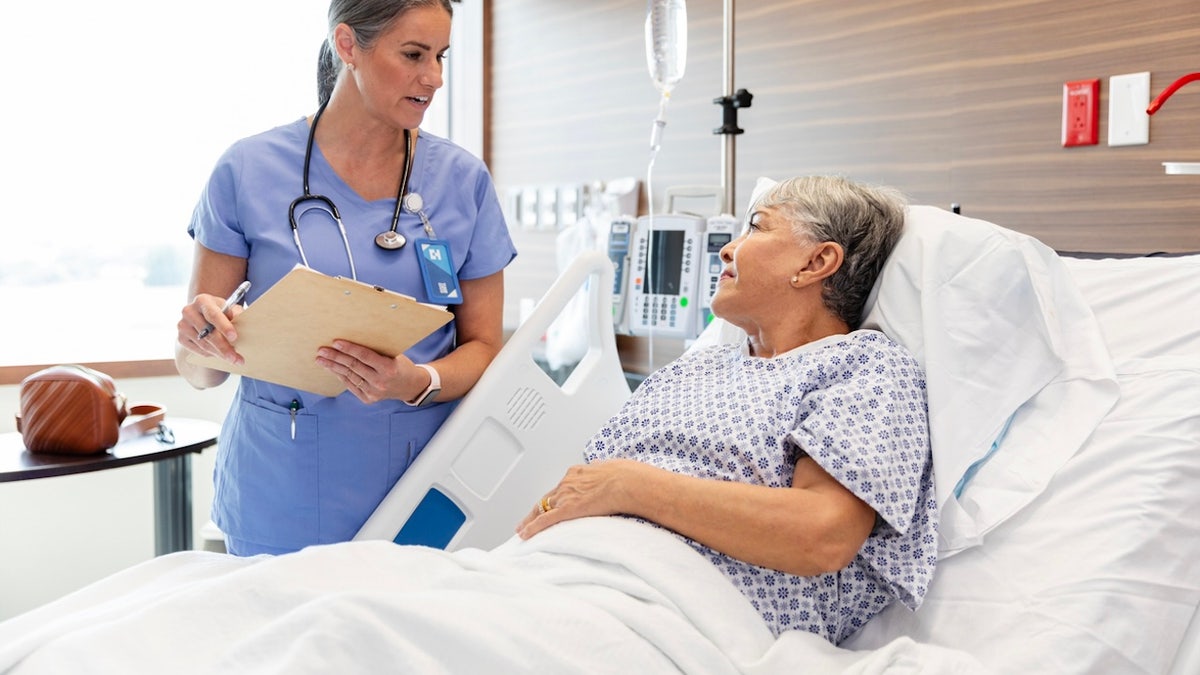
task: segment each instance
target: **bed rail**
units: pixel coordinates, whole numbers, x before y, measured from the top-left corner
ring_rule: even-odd
[[[358,532],[354,539],[389,539],[402,544],[419,544],[452,550],[467,547],[490,548],[504,541],[541,495],[555,485],[569,466],[580,463],[585,440],[624,403],[630,393],[616,350],[611,304],[614,271],[610,259],[599,251],[582,254],[543,296],[528,319],[516,330],[478,382]],[[533,360],[548,328],[582,287],[588,296],[588,350],[561,387]]]

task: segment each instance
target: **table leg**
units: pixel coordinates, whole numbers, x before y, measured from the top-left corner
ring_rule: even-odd
[[[155,536],[156,556],[191,549],[193,544],[191,484],[191,460],[190,453],[154,462]]]

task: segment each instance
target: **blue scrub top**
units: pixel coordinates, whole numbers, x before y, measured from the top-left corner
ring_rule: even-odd
[[[418,409],[393,400],[366,405],[348,392],[332,398],[242,377],[237,395],[222,426],[214,478],[213,519],[227,536],[232,553],[277,553],[351,538],[455,407],[456,402],[437,403]],[[220,158],[193,214],[188,233],[209,250],[247,259],[251,303],[301,261],[288,219],[289,204],[303,193],[302,175],[308,124],[304,119],[237,142]],[[409,191],[419,193],[437,238],[448,242],[459,280],[483,278],[503,269],[516,255],[489,172],[479,159],[446,140],[421,131],[417,143]],[[309,180],[311,193],[328,196],[340,210],[359,280],[431,302],[426,296],[413,241],[427,236],[417,214],[402,212],[398,229],[411,243],[398,251],[375,247],[374,237],[391,226],[395,198],[365,201],[338,177],[314,143]],[[308,201],[296,209],[298,230],[310,267],[329,275],[352,276],[346,251],[332,215],[316,201]],[[417,364],[435,360],[454,348],[454,321],[405,352]]]

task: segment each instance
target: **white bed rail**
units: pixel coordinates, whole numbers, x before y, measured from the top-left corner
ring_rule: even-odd
[[[402,544],[422,544],[451,550],[465,547],[492,548],[512,535],[516,524],[561,477],[568,467],[581,462],[584,443],[625,402],[630,392],[617,355],[611,308],[613,263],[601,251],[582,254],[546,293],[528,319],[516,330],[478,382],[357,533],[355,539],[389,539]],[[534,356],[546,331],[582,286],[588,293],[588,350],[560,388],[535,362]]]

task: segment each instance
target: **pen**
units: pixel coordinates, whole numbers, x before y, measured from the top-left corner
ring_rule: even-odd
[[[236,304],[240,303],[244,298],[251,285],[251,281],[247,280],[241,283],[234,291],[225,302],[221,309],[221,313],[225,313]],[[197,339],[205,339],[216,327],[210,322],[205,325],[199,334]]]

